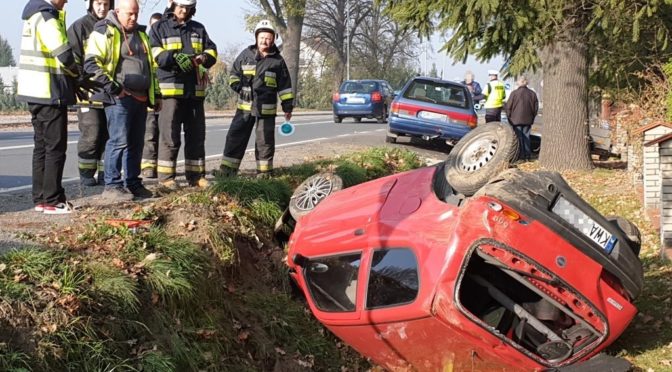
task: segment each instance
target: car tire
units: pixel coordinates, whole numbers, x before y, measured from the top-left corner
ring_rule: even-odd
[[[362,118],[360,117],[355,117],[354,120],[356,123],[361,123]]]
[[[444,174],[448,182],[454,190],[469,197],[475,193],[492,178],[508,167],[515,159],[518,153],[518,140],[511,126],[498,122],[492,122],[477,127],[468,133],[457,142],[448,155]]]
[[[343,181],[341,177],[333,173],[327,172],[312,175],[302,182],[295,190],[290,199],[289,206],[289,211],[292,217],[297,221],[302,217],[310,212],[329,195],[343,188]]]
[[[334,115],[334,122],[337,123],[341,123],[342,121],[342,117],[338,116],[339,115]]]
[[[606,219],[611,223],[619,228],[626,236],[628,240],[629,246],[636,256],[640,256],[639,255],[641,248],[641,234],[637,226],[627,219],[623,217],[619,216],[606,216]]]
[[[389,135],[386,135],[386,143],[391,143],[393,144],[397,142],[397,138]]]

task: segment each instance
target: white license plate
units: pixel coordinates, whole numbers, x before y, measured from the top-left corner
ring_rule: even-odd
[[[611,253],[617,241],[608,230],[596,222],[581,210],[563,197],[559,197],[552,209],[554,213],[573,226],[590,239],[597,244],[607,253]]]
[[[347,103],[363,104],[365,103],[365,99],[360,97],[348,97],[347,99]]]
[[[418,117],[423,118],[421,119],[434,120],[447,121],[448,118],[447,115],[428,111],[421,111],[418,113]]]

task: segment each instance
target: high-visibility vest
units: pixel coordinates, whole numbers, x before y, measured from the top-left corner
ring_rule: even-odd
[[[63,106],[75,103],[74,88],[74,81],[70,78],[77,76],[77,72],[73,69],[74,65],[68,68],[57,58],[64,53],[71,53],[71,49],[68,43],[65,24],[65,13],[54,8],[41,11],[37,11],[24,22],[22,34],[18,76],[17,99],[25,102],[38,104]]]
[[[505,86],[500,80],[495,80],[488,83],[484,92],[486,99],[484,106],[486,109],[491,108],[499,108],[503,107],[506,96]]]
[[[102,22],[97,23],[87,42],[85,53],[85,71],[94,73],[91,62],[95,63],[103,74],[95,77],[97,81],[104,83],[115,80],[115,75],[121,54],[122,37],[121,32],[112,22],[105,20]],[[150,85],[148,93],[149,97],[149,106],[153,107],[155,102],[156,98],[160,98],[155,72],[153,65],[149,39],[143,29],[138,29],[137,33],[147,53],[147,61],[150,67]],[[98,98],[98,94],[94,94],[92,99],[110,103]]]

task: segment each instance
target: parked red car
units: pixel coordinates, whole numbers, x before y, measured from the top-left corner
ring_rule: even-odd
[[[290,274],[306,298],[313,315],[343,341],[387,370],[450,371],[576,371],[629,370],[628,362],[599,353],[621,335],[637,312],[633,302],[642,289],[642,268],[638,256],[640,241],[638,229],[624,218],[602,216],[576,194],[558,173],[544,172],[528,173],[515,169],[498,172],[516,153],[515,137],[508,126],[497,124],[480,126],[462,139],[443,164],[386,177],[331,193],[325,183],[313,181],[298,194],[312,196],[314,210],[300,215],[288,243]],[[315,192],[320,188],[321,202]]]

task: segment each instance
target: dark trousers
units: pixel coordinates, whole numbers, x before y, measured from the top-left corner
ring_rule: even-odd
[[[118,99],[116,104],[104,107],[107,119],[109,138],[106,144],[105,153],[105,187],[119,187],[123,185],[132,190],[142,184],[140,176],[140,165],[144,140],[145,124],[147,112],[147,104],[139,101],[129,95]],[[125,175],[125,181],[122,177],[121,172],[123,168]]]
[[[85,107],[79,109],[77,113],[80,133],[80,137],[77,144],[79,169],[80,176],[85,177],[93,177],[97,170],[102,171],[102,158],[107,140],[108,140],[107,121],[104,109],[92,108]]]
[[[237,169],[245,153],[249,139],[253,129],[256,125],[255,135],[256,139],[255,144],[255,156],[257,163],[257,172],[267,172],[272,171],[275,148],[275,117],[256,117],[245,111],[237,110],[230,127],[226,140],[223,156],[222,164]]]
[[[158,163],[158,176],[160,180],[174,179],[176,175],[176,164],[181,142],[181,134],[184,129],[185,178],[189,181],[196,181],[205,176],[205,118],[203,100],[197,99],[187,99],[165,98],[159,116],[159,140]]]
[[[159,113],[150,110],[147,115],[142,159],[141,164],[141,169],[145,169],[148,168],[156,170],[157,166],[159,134],[159,126],[158,122],[159,118]]]
[[[54,205],[67,201],[62,183],[63,172],[66,158],[67,142],[67,108],[63,107],[34,104],[29,104],[29,109],[34,130],[34,145],[32,164],[32,178],[33,184],[32,191],[34,204],[41,204]]]
[[[518,159],[525,160],[530,160],[532,152],[531,149],[531,145],[530,134],[532,125],[512,125],[518,139],[519,145],[519,152]]]
[[[502,109],[501,107],[499,108],[486,108],[485,115],[485,121],[486,123],[493,122],[501,122],[501,117]]]

